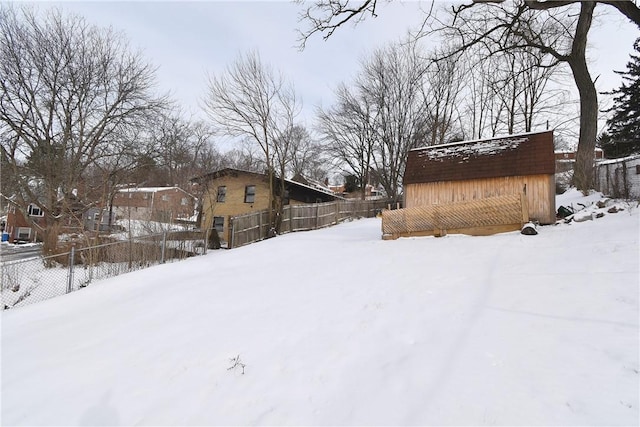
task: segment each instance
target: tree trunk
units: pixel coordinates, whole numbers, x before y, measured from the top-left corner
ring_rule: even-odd
[[[45,257],[55,255],[58,243],[58,239],[61,227],[60,220],[55,218],[52,216],[48,216],[46,226],[43,232],[43,247],[42,252]],[[48,263],[47,266],[51,266],[53,264]]]
[[[574,169],[574,184],[576,188],[586,194],[587,191],[592,188],[594,172],[594,155],[596,143],[597,131],[597,116],[598,108],[597,93],[594,85],[585,66],[583,70],[576,72],[573,66],[575,80],[580,93],[580,123],[579,138]]]
[[[571,55],[568,60],[580,95],[580,126],[579,137],[573,181],[576,188],[586,194],[592,186],[594,173],[593,166],[597,132],[597,123],[598,103],[596,89],[587,67],[586,58],[587,35],[590,28],[596,2],[582,2],[580,13],[573,42]]]

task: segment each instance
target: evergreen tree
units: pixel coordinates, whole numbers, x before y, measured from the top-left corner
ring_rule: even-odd
[[[634,49],[638,54],[630,54],[631,60],[627,64],[627,71],[615,71],[622,76],[623,82],[620,88],[608,94],[614,94],[614,106],[607,111],[613,112],[613,116],[607,121],[610,139],[601,145],[607,157],[611,158],[627,156],[634,153],[640,153],[640,37],[634,43]]]

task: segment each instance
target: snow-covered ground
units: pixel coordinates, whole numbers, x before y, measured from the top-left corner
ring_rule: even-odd
[[[558,204],[582,209],[580,220],[605,212],[603,218],[539,228],[537,236],[508,233],[487,237],[449,236],[381,241],[380,219],[360,220],[313,232],[293,233],[230,251],[212,251],[208,255],[119,276],[62,297],[2,313],[2,425],[586,425],[639,425],[639,212],[638,203],[617,203],[623,212],[606,213],[614,204],[598,209],[592,204],[601,197],[584,198],[575,190],[558,199]]]

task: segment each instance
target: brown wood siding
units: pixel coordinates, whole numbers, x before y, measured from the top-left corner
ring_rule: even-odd
[[[477,200],[489,197],[503,196],[513,194],[520,194],[526,186],[529,214],[531,220],[536,220],[543,224],[549,224],[555,222],[555,180],[554,175],[534,175],[530,176],[510,176],[494,178],[454,181],[445,181],[411,184],[405,186],[405,207],[427,206],[435,204],[443,204],[468,200]]]
[[[553,142],[553,131],[515,135],[476,141],[471,141],[427,147],[411,150],[408,156],[403,182],[405,187],[410,184],[445,181],[480,179],[507,176],[522,176],[544,174],[555,174],[555,158]],[[492,150],[491,145],[498,147]]]

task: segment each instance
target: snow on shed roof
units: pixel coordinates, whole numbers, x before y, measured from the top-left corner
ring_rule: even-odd
[[[410,151],[408,157],[404,177],[404,184],[491,178],[505,176],[522,176],[555,173],[555,157],[553,143],[553,131],[539,132],[505,136],[418,148]]]
[[[427,156],[430,160],[443,161],[446,159],[457,158],[461,163],[474,157],[499,154],[500,151],[517,149],[521,143],[528,141],[527,136],[513,138],[501,138],[489,140],[468,142],[470,141],[439,145],[422,149],[418,153],[418,157]]]

